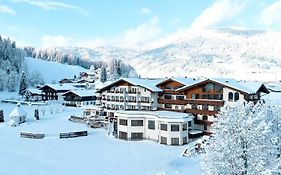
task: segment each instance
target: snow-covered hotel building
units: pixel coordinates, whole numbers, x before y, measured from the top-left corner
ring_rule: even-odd
[[[97,91],[97,100],[96,104],[99,104],[103,114],[107,117],[114,119],[115,125],[115,132],[119,138],[133,139],[136,137],[155,140],[160,143],[169,144],[173,144],[176,139],[170,140],[173,138],[179,138],[179,144],[184,144],[183,133],[183,123],[178,123],[179,118],[174,116],[181,116],[177,113],[192,115],[194,119],[189,129],[201,130],[205,134],[211,134],[211,125],[215,121],[216,115],[225,104],[230,106],[238,102],[245,101],[251,101],[255,102],[259,100],[262,94],[269,93],[268,89],[261,83],[257,82],[247,82],[237,81],[233,79],[207,79],[201,80],[189,78],[146,79],[128,78],[122,78],[102,88]],[[160,111],[171,111],[164,115],[166,119],[168,118],[171,124],[167,124],[167,142],[161,141],[164,132],[161,128],[161,122],[163,118]],[[154,118],[157,128],[154,133],[158,136],[153,136],[149,134],[148,121],[150,117]],[[143,121],[142,124],[144,126],[136,127],[131,125],[131,120],[139,119]],[[172,122],[180,126],[178,131],[171,131]],[[134,129],[140,129],[142,134],[136,135],[131,133],[135,133]],[[121,125],[119,119],[127,120],[127,125]],[[178,137],[170,136],[175,133]],[[184,121],[184,115],[180,120]]]

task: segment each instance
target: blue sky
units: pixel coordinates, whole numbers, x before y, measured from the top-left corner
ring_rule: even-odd
[[[208,28],[221,28],[230,27],[273,30],[281,30],[281,0],[160,0],[73,0],[0,0],[0,34],[6,37],[10,37],[15,40],[21,45],[29,45],[37,47],[64,46],[74,46],[93,47],[101,45],[112,45],[122,47],[139,46],[159,40],[163,38],[175,35],[186,30],[198,30]]]

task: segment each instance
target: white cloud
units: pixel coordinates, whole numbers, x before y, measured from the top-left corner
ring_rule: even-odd
[[[279,0],[275,2],[268,6],[262,11],[260,21],[261,23],[266,25],[273,26],[275,24],[276,24],[280,25],[281,21],[281,0]]]
[[[53,36],[51,35],[44,35],[42,38],[42,47],[46,48],[49,47],[72,46],[81,47],[86,47],[93,48],[99,46],[114,46],[124,48],[144,48],[148,46],[147,43],[149,43],[159,39],[161,35],[162,31],[159,25],[159,21],[158,17],[154,16],[148,22],[135,27],[134,28],[130,28],[116,35],[115,37],[109,38],[77,39],[79,38],[66,37],[62,35]]]
[[[65,10],[70,9],[78,11],[81,15],[87,16],[91,15],[88,12],[83,9],[79,7],[74,5],[61,2],[57,1],[41,0],[9,0],[15,3],[26,3],[35,6],[47,11],[54,10]]]
[[[133,28],[128,29],[120,34],[115,38],[113,40],[113,45],[115,45],[121,47],[126,47],[130,48],[137,47],[143,47],[147,44],[146,43],[150,42],[159,38],[162,32],[162,30],[159,25],[159,20],[157,16],[155,16],[151,18],[151,20],[147,23],[142,24]]]
[[[141,9],[141,12],[144,14],[151,14],[151,9],[150,9],[146,7],[145,7]]]
[[[240,12],[241,12],[247,2],[247,0],[243,1],[239,0],[216,0],[213,4],[202,12],[201,15],[196,18],[193,22],[191,26],[191,28],[211,28],[224,21],[230,19],[234,17]]]
[[[65,37],[61,35],[55,36],[48,35],[44,35],[42,38],[42,47],[44,48],[53,47],[70,46],[75,43],[75,40],[73,38],[69,37]]]
[[[9,7],[4,5],[0,5],[0,13],[4,13],[12,15],[16,15],[16,13],[13,9]]]

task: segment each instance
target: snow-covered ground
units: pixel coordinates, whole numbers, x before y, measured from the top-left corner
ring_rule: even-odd
[[[38,59],[27,57],[25,59],[25,63],[27,67],[28,71],[29,75],[30,74],[35,71],[37,71],[41,72],[44,78],[46,84],[47,83],[52,83],[53,81],[57,81],[56,82],[64,78],[73,78],[74,75],[78,76],[80,72],[84,72],[87,71],[87,70],[79,66],[68,65],[55,62]]]
[[[186,146],[166,146],[150,141],[123,141],[107,135],[106,129],[92,129],[83,124],[75,123],[68,121],[68,117],[73,114],[78,115],[82,115],[82,110],[78,108],[63,108],[58,104],[38,107],[40,114],[40,121],[36,122],[33,116],[33,112],[36,106],[22,106],[28,113],[27,122],[15,128],[8,126],[9,114],[15,106],[12,104],[0,103],[0,109],[4,109],[5,118],[5,122],[0,124],[0,161],[1,167],[0,174],[18,175],[19,174],[37,175],[48,174],[48,175],[59,174],[75,175],[80,174],[87,175],[87,174],[110,175],[153,175],[172,174],[170,175],[182,174],[197,175],[201,173],[198,158],[185,158],[180,155]],[[90,136],[68,139],[59,139],[59,133],[62,132],[76,131],[79,130],[87,130]],[[37,140],[20,138],[20,131],[40,133],[45,133],[45,138],[41,140]],[[46,114],[42,116],[42,109],[46,109]],[[49,114],[51,109],[54,114]]]

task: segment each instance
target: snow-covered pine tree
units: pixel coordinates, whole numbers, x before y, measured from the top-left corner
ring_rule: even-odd
[[[106,68],[104,65],[101,69],[100,77],[100,81],[103,83],[107,81],[107,73]]]
[[[10,71],[8,75],[7,82],[6,80],[7,84],[8,85],[6,85],[9,92],[15,92],[17,87],[18,81],[17,72],[15,71]]]
[[[31,101],[32,96],[30,91],[28,90],[26,90],[24,96],[24,100],[27,101]]]
[[[28,88],[27,77],[25,72],[23,71],[21,75],[20,82],[19,93],[20,95],[24,95],[26,91]]]
[[[45,83],[44,80],[43,76],[41,72],[36,70],[37,71],[33,71],[29,77],[29,81],[28,81],[30,86],[35,87],[37,85],[43,85]]]
[[[211,175],[242,175],[271,174],[274,160],[276,160],[276,156],[274,156],[274,146],[271,138],[272,134],[271,127],[271,123],[265,119],[270,115],[264,104],[260,103],[255,105],[246,102],[244,103],[240,103],[233,107],[226,107],[222,108],[217,122],[213,124],[213,136],[205,146],[206,153],[202,155],[202,169],[204,174]]]

